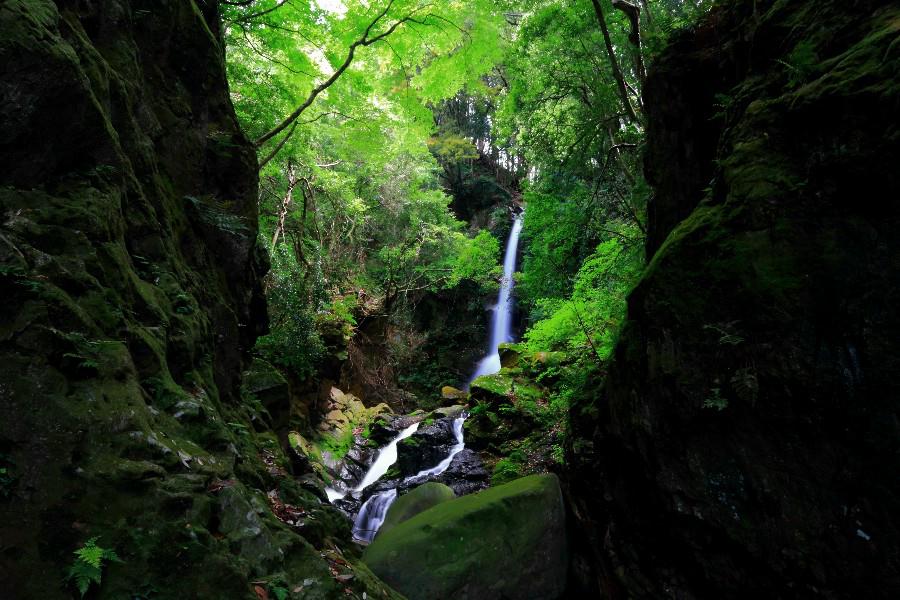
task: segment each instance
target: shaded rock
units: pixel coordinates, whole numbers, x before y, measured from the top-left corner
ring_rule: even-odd
[[[648,207],[649,266],[628,300],[628,312],[607,377],[571,407],[572,432],[567,461],[582,560],[601,567],[580,580],[605,589],[579,589],[579,597],[786,598],[900,598],[900,431],[897,417],[900,394],[900,313],[897,308],[900,273],[900,203],[884,200],[900,195],[900,138],[897,36],[900,12],[897,2],[817,0],[771,1],[737,0],[719,4],[700,25],[673,36],[671,47],[656,60],[644,88],[647,113],[646,175],[655,191]]]
[[[398,459],[397,463],[400,473],[405,477],[417,474],[421,471],[435,466],[450,454],[451,448],[456,442],[453,430],[453,419],[446,418],[435,421],[428,425],[420,426],[416,433],[400,442],[398,446]]]
[[[264,524],[258,513],[267,509],[265,503],[261,502],[238,486],[229,486],[219,491],[219,529],[231,542],[239,547],[239,554],[251,562],[256,569],[261,569],[266,562],[283,558],[283,551],[271,532]]]
[[[566,585],[567,556],[563,502],[557,478],[553,475],[535,475],[471,495],[442,502],[395,526],[377,537],[364,553],[363,560],[380,578],[412,600],[433,600],[459,598],[492,600],[498,598],[514,600],[551,600],[561,597]]]
[[[467,448],[459,452],[453,459],[447,470],[436,478],[436,480],[449,486],[457,496],[467,495],[488,487],[490,475],[485,468],[479,455],[471,449]]]
[[[398,498],[391,506],[379,530],[377,535],[381,535],[398,524],[442,502],[453,499],[456,495],[452,489],[443,484],[435,482],[428,482],[412,489]]]
[[[272,418],[272,426],[276,428],[287,424],[290,414],[290,397],[288,383],[280,371],[263,359],[255,357],[243,375],[243,390],[258,399]]]

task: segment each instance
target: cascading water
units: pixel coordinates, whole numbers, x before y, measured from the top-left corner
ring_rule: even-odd
[[[454,436],[456,443],[450,450],[449,455],[437,465],[432,468],[423,470],[413,476],[407,478],[406,482],[412,482],[425,479],[432,476],[436,476],[441,474],[448,469],[454,457],[465,448],[463,436],[463,425],[465,418],[464,416],[454,420],[452,425]]]
[[[371,542],[384,521],[388,510],[397,497],[397,489],[390,489],[373,495],[362,506],[354,522],[353,529],[353,535],[356,539],[367,542]]]
[[[490,343],[488,353],[478,364],[474,373],[469,383],[478,377],[495,373],[499,371],[501,366],[498,346],[502,343],[512,341],[512,309],[511,294],[514,284],[513,274],[515,270],[518,241],[523,223],[523,215],[519,214],[515,217],[505,250],[503,270],[503,277],[498,295],[497,303],[493,310],[490,333]]]
[[[354,522],[353,533],[356,539],[368,542],[372,540],[385,519],[388,510],[397,497],[397,489],[390,489],[372,495],[362,506]],[[464,449],[463,426],[465,415],[455,419],[452,424],[454,436],[456,443],[451,448],[449,455],[434,467],[422,470],[418,473],[403,480],[403,484],[424,482],[428,478],[438,476],[448,469],[455,456]],[[394,460],[396,460],[396,446],[395,448]]]
[[[376,481],[387,472],[388,469],[397,461],[398,455],[397,445],[402,440],[414,434],[419,427],[419,423],[417,422],[402,430],[398,436],[393,439],[380,451],[375,460],[360,482],[352,491],[361,491]],[[349,492],[341,492],[332,488],[326,488],[326,493],[330,502],[343,498]]]

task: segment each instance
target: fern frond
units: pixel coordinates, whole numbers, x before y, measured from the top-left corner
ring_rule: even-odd
[[[99,584],[101,580],[101,572],[100,568],[84,561],[79,559],[70,567],[67,575],[66,580],[74,582],[82,597],[85,595],[91,583],[95,583]]]

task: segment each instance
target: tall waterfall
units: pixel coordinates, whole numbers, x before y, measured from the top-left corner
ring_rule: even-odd
[[[515,216],[505,250],[503,275],[496,305],[493,309],[490,333],[490,343],[488,353],[478,364],[469,382],[480,376],[492,374],[498,372],[501,366],[498,348],[501,343],[512,341],[512,309],[511,294],[514,284],[513,274],[515,270],[518,241],[523,223],[523,214]]]

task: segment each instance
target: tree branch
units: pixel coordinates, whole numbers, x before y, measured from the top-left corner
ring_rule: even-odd
[[[393,5],[394,0],[390,0],[387,4],[368,25],[361,37],[351,44],[346,57],[342,64],[336,69],[328,79],[313,88],[304,102],[277,126],[253,142],[258,147],[283,131],[293,123],[315,100],[320,94],[337,81],[339,77],[343,74],[353,61],[357,48],[361,46],[368,46],[389,35],[402,23],[410,19],[411,14],[396,22],[385,32],[373,38],[369,38],[372,30],[386,15]]]

